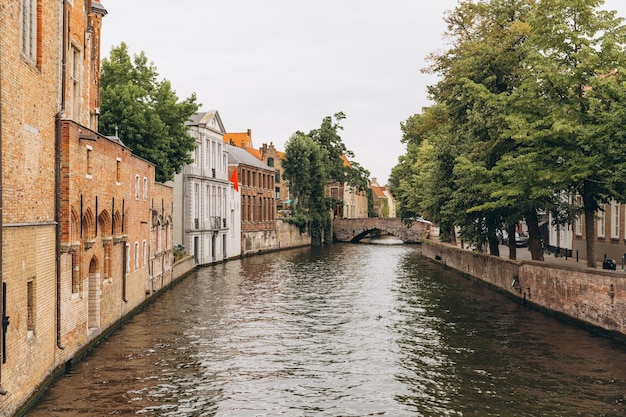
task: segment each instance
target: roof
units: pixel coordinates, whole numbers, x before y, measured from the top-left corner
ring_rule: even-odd
[[[261,152],[257,149],[256,149],[249,147],[250,148],[246,148],[246,151],[255,157],[260,160],[262,160],[262,157]]]
[[[107,139],[113,142],[117,143],[122,146],[126,147],[119,137],[118,138],[117,134],[113,136],[105,136]]]
[[[375,195],[379,198],[386,198],[382,189],[381,188],[381,187],[375,185],[371,185],[370,187],[373,191]]]
[[[210,110],[206,112],[199,112],[194,114],[190,116],[189,120],[185,123],[187,127],[188,126],[196,126],[209,128],[218,132],[224,135],[225,129],[218,111],[216,110]],[[216,123],[210,123],[213,119]]]
[[[252,133],[250,129],[246,132],[226,132],[223,137],[224,142],[228,144],[234,145],[241,148],[253,148],[252,137]]]
[[[229,156],[228,159],[229,164],[234,165],[246,165],[269,171],[275,172],[275,169],[268,166],[251,154],[246,150],[232,145],[226,144],[226,150]]]
[[[342,154],[341,157],[343,161],[343,165],[346,167],[352,168],[351,167],[351,165],[348,159],[345,154]]]
[[[93,12],[102,15],[100,16],[104,16],[108,13],[99,0],[91,0],[91,7]]]

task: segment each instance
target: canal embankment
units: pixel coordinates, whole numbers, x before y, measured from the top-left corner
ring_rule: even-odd
[[[598,330],[606,331],[616,337],[622,338],[626,337],[626,274],[622,271],[603,270],[585,267],[581,264],[549,258],[543,262],[523,259],[511,260],[469,250],[434,240],[425,240],[421,243],[423,255],[463,274],[479,280],[504,292],[523,303],[527,303]]]

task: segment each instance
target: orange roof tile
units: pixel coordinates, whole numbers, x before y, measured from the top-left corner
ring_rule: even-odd
[[[259,150],[249,147],[246,148],[246,151],[258,159],[261,160],[262,158],[261,152]]]

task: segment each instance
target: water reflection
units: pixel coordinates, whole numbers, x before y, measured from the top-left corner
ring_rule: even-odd
[[[68,375],[52,386],[29,416],[138,415],[161,416],[531,416],[615,416],[625,414],[626,372],[618,365],[626,360],[624,346],[563,324],[540,313],[528,309],[484,287],[423,260],[416,246],[394,245],[334,245],[328,248],[296,250],[243,259],[199,270],[166,294],[98,347]]]

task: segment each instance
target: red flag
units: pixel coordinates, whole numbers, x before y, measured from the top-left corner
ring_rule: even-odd
[[[239,191],[237,169],[235,168],[232,173],[230,181],[233,182],[234,186],[234,190],[237,192]]]

